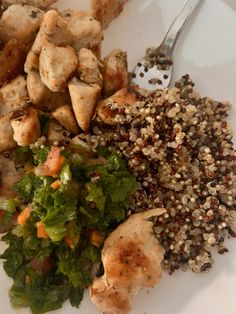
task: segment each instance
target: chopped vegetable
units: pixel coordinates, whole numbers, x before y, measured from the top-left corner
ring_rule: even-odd
[[[58,179],[59,180],[54,181],[50,186],[53,190],[57,190],[60,186],[62,182],[62,181]]]
[[[31,211],[32,210],[28,207],[26,207],[19,215],[17,219],[18,224],[20,225],[24,225],[28,218],[29,218]]]
[[[48,238],[48,235],[46,231],[44,223],[40,222],[38,222],[36,223],[37,229],[37,237],[40,238]]]
[[[5,200],[1,203],[0,220],[0,225],[11,222],[12,217],[17,217],[17,225],[10,223],[12,229],[1,239],[10,245],[0,257],[4,261],[3,265],[6,272],[14,281],[10,294],[11,303],[16,307],[29,306],[33,313],[39,314],[60,308],[65,300],[69,299],[72,305],[78,307],[83,297],[83,292],[89,285],[100,267],[101,257],[101,248],[106,236],[125,218],[132,195],[137,190],[137,183],[133,176],[128,172],[122,159],[115,153],[105,156],[79,155],[68,150],[45,146],[44,147],[23,148],[20,153],[23,161],[29,168],[37,166],[34,172],[26,173],[13,188],[17,193],[17,198]]]
[[[105,239],[104,235],[96,231],[92,231],[90,238],[91,243],[96,246],[99,247],[101,247],[103,244]]]

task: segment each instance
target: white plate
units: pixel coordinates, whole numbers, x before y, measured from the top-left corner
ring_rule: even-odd
[[[204,0],[199,12],[195,15],[179,40],[175,53],[175,79],[186,73],[190,73],[199,91],[204,95],[208,95],[220,100],[230,100],[234,105],[231,121],[236,133],[236,8],[236,0]],[[135,299],[132,314],[220,314],[236,314],[236,241],[230,240],[228,243],[229,253],[223,256],[216,255],[215,260],[215,265],[210,274],[204,274],[196,275],[190,272],[186,273],[179,272],[171,276],[165,274],[159,286],[151,290],[141,292]],[[105,33],[103,54],[116,47],[124,49],[128,51],[130,69],[143,54],[146,47],[159,44],[182,3],[184,0],[130,0],[121,16],[114,21]],[[8,292],[11,282],[1,270],[0,294],[0,314],[27,314],[29,310],[13,310],[9,303]],[[82,314],[100,314],[86,296],[79,310],[72,308],[68,303],[59,311],[52,313],[65,314],[77,313]],[[59,7],[87,8],[89,2],[85,0],[60,0]]]

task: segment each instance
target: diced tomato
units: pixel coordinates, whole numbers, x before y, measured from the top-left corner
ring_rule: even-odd
[[[42,261],[38,259],[35,258],[30,261],[29,266],[33,268],[39,275],[43,275],[49,272],[52,268],[54,264],[52,257],[48,256],[50,257],[47,257],[43,260]]]
[[[64,157],[60,155],[60,148],[55,146],[52,146],[51,149],[43,166],[47,174],[45,175],[49,175],[51,176],[55,175],[59,173],[63,164],[65,160],[65,158]]]
[[[20,225],[24,225],[27,220],[30,216],[31,210],[29,207],[27,207],[18,215],[17,219],[17,223]]]

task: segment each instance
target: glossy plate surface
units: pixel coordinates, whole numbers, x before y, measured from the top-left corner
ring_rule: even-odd
[[[174,63],[174,79],[178,79],[182,74],[189,73],[196,84],[197,89],[203,94],[221,100],[229,100],[233,105],[230,120],[236,135],[236,4],[236,0],[203,0],[203,4],[188,24],[179,40],[175,50]],[[230,250],[228,254],[222,256],[216,255],[214,267],[209,274],[197,275],[190,272],[185,273],[179,272],[171,276],[165,273],[159,286],[141,292],[135,299],[132,314],[236,314],[236,240],[229,240],[227,245]],[[113,48],[121,48],[128,52],[130,71],[143,55],[146,47],[159,45],[169,26],[182,4],[184,0],[130,0],[121,16],[114,21],[106,32],[103,48],[104,55]],[[25,309],[13,310],[10,305],[8,297],[8,292],[11,282],[4,273],[0,264],[0,314],[26,314],[31,312]],[[55,314],[95,314],[99,313],[86,295],[80,309],[74,309],[68,304],[64,305],[63,309],[50,313]],[[60,0],[57,6],[61,8],[88,8],[88,0]],[[0,251],[4,246],[0,244]]]

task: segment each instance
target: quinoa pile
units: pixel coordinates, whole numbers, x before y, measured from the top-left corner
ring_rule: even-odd
[[[236,237],[236,161],[236,153],[233,146],[231,129],[225,120],[231,106],[227,103],[218,102],[206,97],[202,98],[193,90],[194,84],[186,74],[180,81],[176,83],[174,88],[156,91],[151,93],[142,91],[136,104],[124,108],[116,108],[118,114],[115,116],[116,126],[105,126],[97,117],[94,123],[93,134],[87,136],[95,151],[98,146],[114,148],[121,153],[127,161],[129,169],[136,177],[140,183],[141,187],[135,196],[134,202],[130,210],[130,214],[152,208],[165,207],[169,212],[155,220],[154,232],[166,251],[163,263],[163,267],[171,273],[180,268],[184,270],[191,269],[195,272],[206,272],[212,267],[213,261],[211,251],[214,246],[221,255],[228,251],[224,244],[225,239],[229,237]]]

